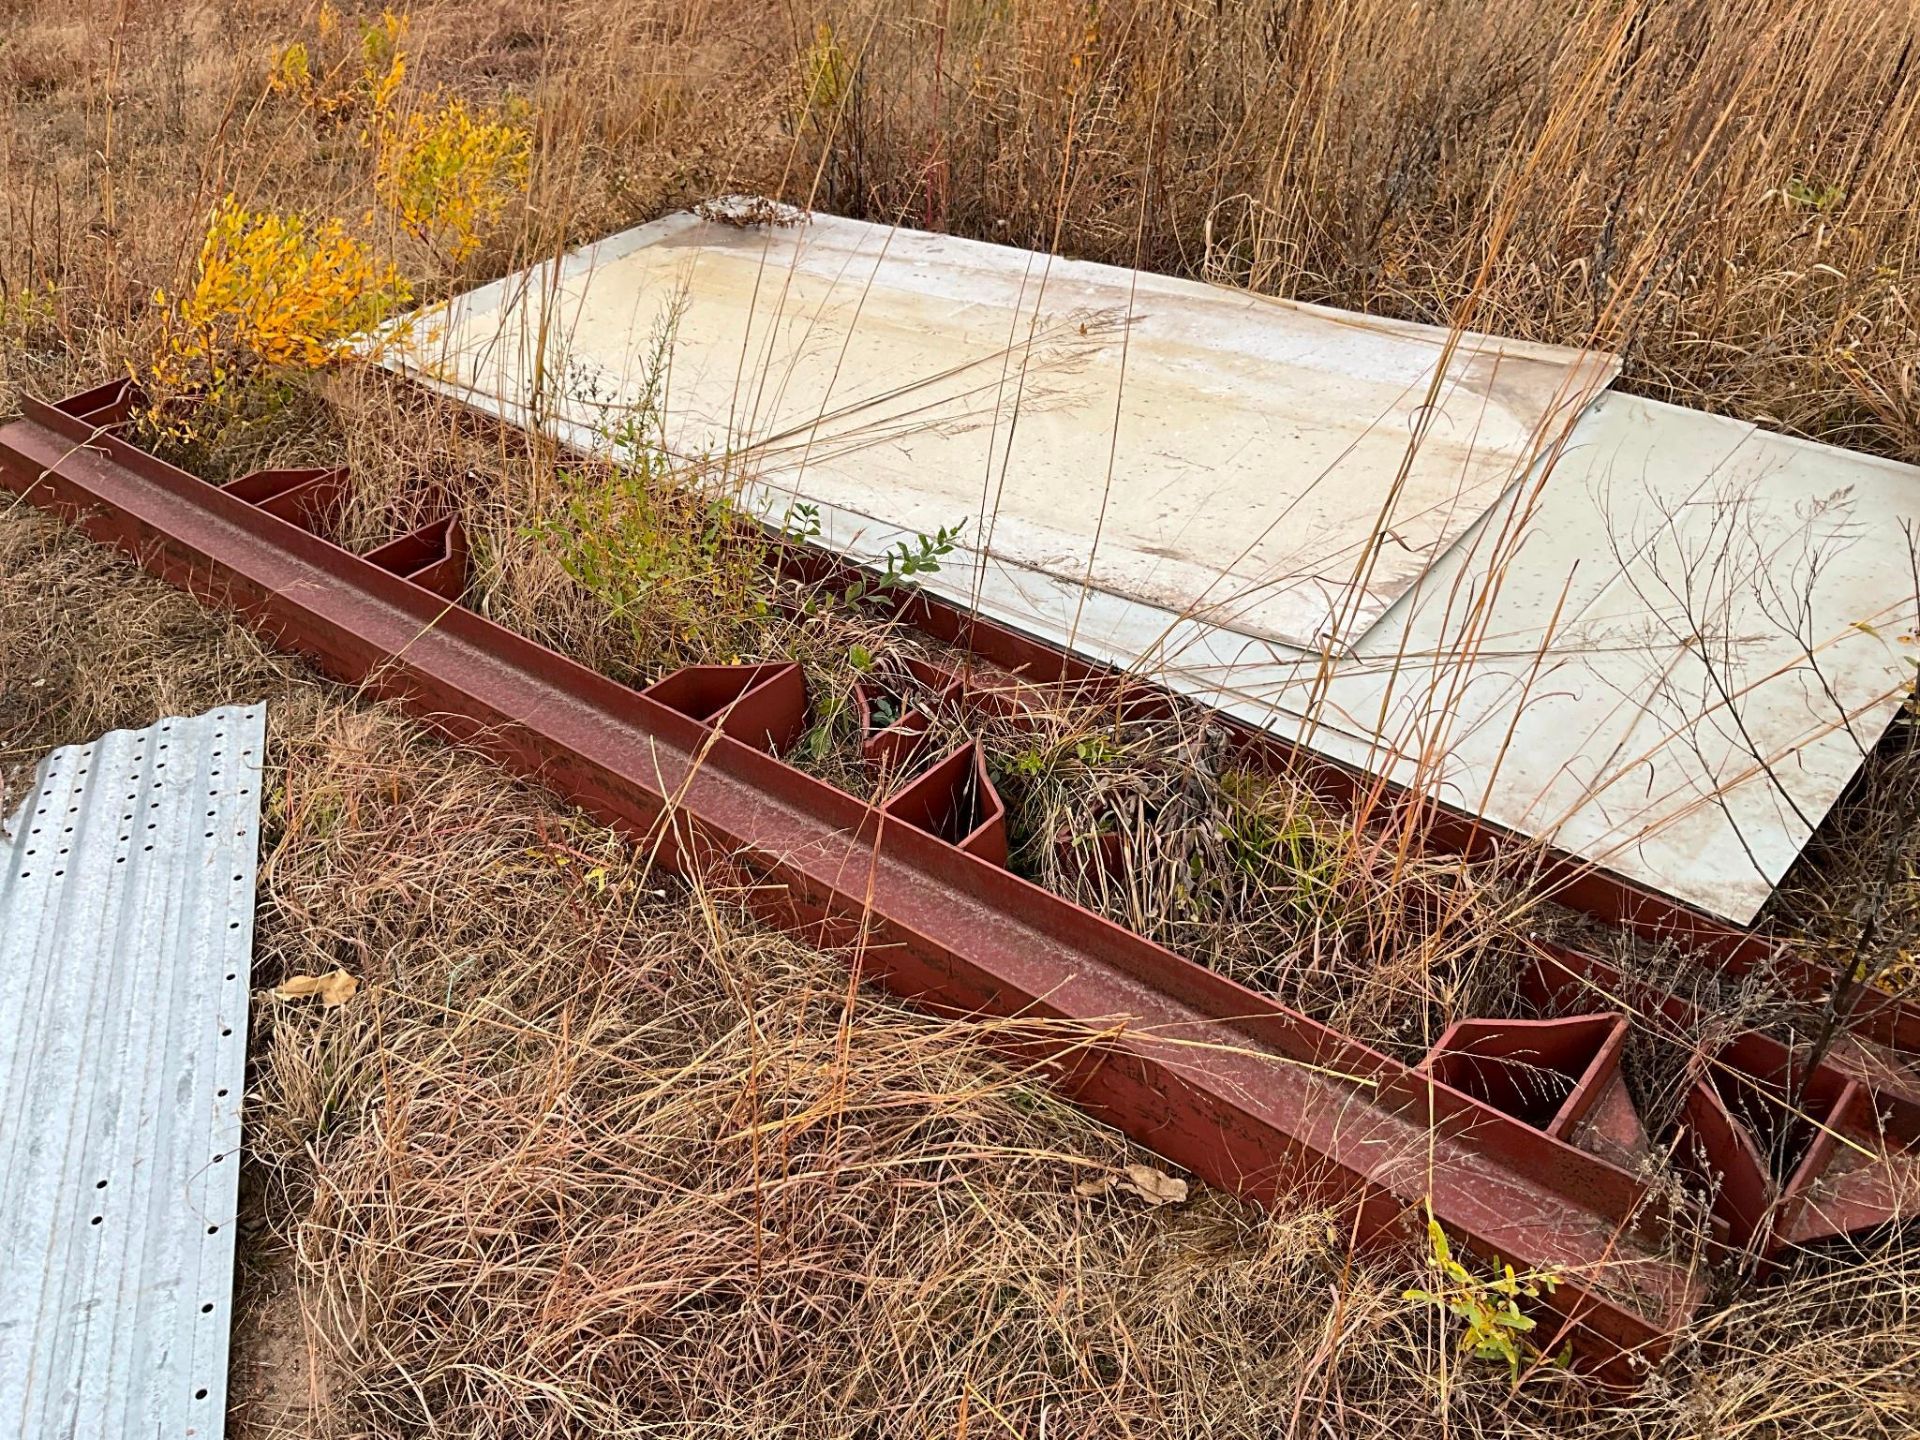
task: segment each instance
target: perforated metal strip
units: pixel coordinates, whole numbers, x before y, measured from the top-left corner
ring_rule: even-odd
[[[231,706],[54,752],[0,838],[0,1293],[0,1433],[21,1437],[219,1436],[224,1423],[265,705]]]

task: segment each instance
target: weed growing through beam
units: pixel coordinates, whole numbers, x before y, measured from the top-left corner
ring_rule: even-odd
[[[1506,1362],[1516,1386],[1520,1381],[1522,1363],[1538,1363],[1543,1358],[1526,1337],[1536,1329],[1536,1322],[1521,1311],[1520,1300],[1537,1300],[1554,1292],[1562,1278],[1551,1270],[1518,1275],[1509,1263],[1501,1275],[1489,1280],[1474,1274],[1455,1258],[1446,1232],[1428,1208],[1429,1264],[1444,1282],[1439,1289],[1408,1288],[1402,1298],[1439,1307],[1463,1323],[1459,1349],[1474,1358]],[[1569,1353],[1564,1351],[1547,1363],[1565,1365]]]
[[[761,547],[742,531],[736,511],[727,496],[690,494],[662,484],[651,462],[626,462],[603,475],[564,470],[559,477],[568,492],[557,514],[540,523],[536,530],[568,575],[629,629],[641,660],[685,664],[715,654],[737,656],[752,648],[752,638],[769,609],[757,593],[763,588]]]
[[[670,309],[658,323],[636,395],[604,436],[612,458],[607,465],[559,470],[561,497],[556,508],[535,520],[529,533],[553,555],[567,575],[630,632],[637,665],[696,663],[718,654],[732,659],[751,651],[760,625],[771,612],[763,593],[766,543],[743,519],[730,496],[707,489],[666,449],[664,431],[665,381],[678,314]]]

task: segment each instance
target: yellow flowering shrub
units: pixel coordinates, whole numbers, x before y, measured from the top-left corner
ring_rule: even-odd
[[[269,73],[269,88],[276,92],[310,100],[316,91],[310,52],[305,42],[294,42],[276,51]]]
[[[380,260],[336,220],[310,220],[298,215],[250,211],[229,194],[214,207],[198,258],[191,292],[175,298],[157,290],[153,299],[164,315],[149,378],[160,398],[198,390],[216,407],[235,398],[239,387],[261,374],[312,369],[351,353],[353,337],[377,324],[410,299],[410,287],[391,264]]]
[[[464,260],[478,248],[483,234],[526,187],[532,152],[532,137],[521,117],[510,111],[499,118],[476,117],[457,97],[432,110],[412,113],[380,135],[375,178],[376,192],[403,229],[452,263]]]
[[[406,19],[384,11],[381,17],[362,28],[360,40],[361,58],[361,85],[373,114],[384,114],[405,77],[406,57],[401,44],[406,26]]]

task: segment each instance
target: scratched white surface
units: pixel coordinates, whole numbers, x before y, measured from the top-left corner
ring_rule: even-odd
[[[1441,333],[1158,277],[821,216],[802,230],[738,230],[676,215],[473,293],[424,321],[391,364],[480,407],[582,446],[602,444],[643,383],[663,313],[678,313],[665,384],[665,438],[681,453],[732,453],[774,515],[796,495],[819,505],[822,543],[861,560],[964,516],[974,540],[925,583],[1028,632],[1121,665],[1349,762],[1435,787],[1451,802],[1733,921],[1751,920],[1884,728],[1912,671],[1913,590],[1901,521],[1920,516],[1920,470],[1593,388],[1613,377],[1609,358],[1470,337],[1435,388]],[[1410,458],[1407,437],[1422,412],[1430,427]]]
[[[826,216],[786,229],[739,229],[678,214],[589,248],[555,274],[550,267],[467,296],[423,331],[411,358],[443,381],[512,414],[538,389],[545,417],[610,430],[641,391],[662,316],[676,314],[663,429],[676,452],[737,455],[771,492],[833,507],[841,544],[883,527],[927,534],[965,520],[965,538],[1003,562],[1305,646],[1362,633],[1448,542],[1460,535],[1615,368],[1611,357],[1467,335],[1449,355],[1446,331],[1272,300],[1187,281]]]

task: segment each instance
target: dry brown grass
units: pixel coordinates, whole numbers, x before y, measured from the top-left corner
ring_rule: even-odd
[[[1076,1179],[1140,1156],[986,1052],[982,1037],[847,989],[842,962],[746,928],[725,901],[664,885],[606,833],[271,656],[234,629],[30,516],[0,515],[0,773],[59,743],[223,700],[271,696],[275,776],[263,877],[258,980],[345,965],[367,984],[339,1013],[264,1003],[255,1024],[237,1428],[256,1435],[929,1434],[1874,1436],[1909,1433],[1920,1415],[1912,1256],[1898,1243],[1805,1264],[1782,1286],[1706,1315],[1632,1406],[1548,1373],[1510,1397],[1502,1373],[1447,1364],[1450,1336],[1398,1293],[1417,1277],[1403,1259],[1350,1266],[1309,1210],[1261,1217],[1213,1193],[1165,1210],[1073,1195]],[[1857,0],[1350,6],[797,5],[623,2],[413,6],[408,104],[441,86],[478,102],[525,96],[541,119],[527,203],[457,268],[375,219],[367,229],[429,295],[721,190],[745,189],[1385,311],[1624,349],[1631,384],[1826,437],[1920,459],[1910,313],[1920,161],[1907,49],[1918,11]],[[11,8],[0,56],[0,387],[60,391],[140,360],[152,340],[154,286],[179,287],[215,197],[359,219],[372,200],[365,147],[263,86],[273,47],[312,32],[314,6],[36,4]],[[1234,775],[1199,724],[1124,728],[1066,706],[1039,735],[988,732],[1030,871],[1167,941],[1406,1053],[1443,1020],[1499,1001],[1506,935],[1535,916],[1514,885],[1353,832],[1297,789]],[[264,464],[346,459],[358,483],[340,538],[370,544],[452,500],[479,539],[476,599],[496,615],[621,677],[642,678],[725,632],[751,654],[803,656],[817,700],[849,692],[851,647],[898,654],[923,644],[858,611],[741,617],[750,595],[711,594],[692,638],[651,612],[612,617],[526,531],[560,486],[559,459],[536,438],[489,430],[384,378],[345,372],[282,388],[198,456],[215,476]],[[1119,815],[1135,860],[1122,887],[1053,867],[1049,837],[1103,807]],[[802,116],[802,77],[825,22],[847,69],[832,103]],[[845,723],[810,763],[857,789]],[[1845,864],[1803,909],[1844,929]]]
[[[1264,0],[1233,6],[1031,4],[1007,10],[946,0],[861,5],[836,6],[836,35],[859,64],[822,173],[826,207],[1252,286],[1272,293],[1571,344],[1593,339],[1624,354],[1628,387],[1833,440],[1920,458],[1920,378],[1916,378],[1912,288],[1920,254],[1920,87],[1913,72],[1920,9],[1870,0],[1496,0],[1470,5]]]
[[[376,218],[378,236],[428,291],[730,188],[776,191],[831,208],[1243,284],[1265,291],[1564,342],[1597,341],[1623,350],[1630,386],[1839,442],[1920,457],[1911,285],[1920,259],[1920,91],[1912,52],[1920,10],[1871,0],[1501,0],[1473,7],[1265,0],[1218,9],[1044,0],[1005,9],[968,0],[831,0],[780,6],[629,0],[619,5],[418,4],[410,8],[408,104],[440,89],[490,103],[517,94],[537,107],[540,153],[528,205],[458,272]],[[179,286],[207,208],[218,195],[356,217],[372,207],[371,168],[350,127],[328,127],[264,85],[274,47],[314,34],[311,4],[196,4],[165,12],[96,4],[17,3],[0,56],[0,162],[8,181],[0,231],[0,294],[53,287],[54,315],[35,329],[26,374],[77,364],[90,373],[129,354],[154,286]],[[825,24],[841,81],[805,103]]]
[[[1398,1294],[1421,1277],[1413,1256],[1351,1262],[1323,1215],[1287,1205],[1267,1217],[1212,1192],[1157,1210],[1123,1193],[1085,1199],[1075,1184],[1145,1156],[991,1054],[980,1029],[934,1020],[847,985],[844,962],[746,927],[726,903],[644,873],[617,837],[260,650],[230,625],[33,514],[0,516],[0,759],[17,767],[53,744],[223,699],[269,699],[271,744],[255,984],[344,965],[364,981],[359,996],[336,1012],[255,995],[233,1433],[254,1436],[919,1435],[1890,1436],[1909,1433],[1916,1410],[1911,1255],[1898,1240],[1800,1265],[1782,1285],[1706,1313],[1642,1396],[1627,1402],[1548,1371],[1511,1394],[1503,1370],[1451,1365],[1447,1329]]]

